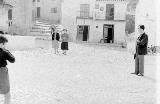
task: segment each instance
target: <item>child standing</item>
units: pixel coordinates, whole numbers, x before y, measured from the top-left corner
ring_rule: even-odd
[[[68,50],[68,45],[69,37],[67,33],[67,29],[63,29],[63,33],[64,32],[61,37],[62,40],[61,47],[62,50],[64,55],[66,55],[66,51]]]
[[[6,49],[5,50],[5,45],[8,41],[4,36],[0,36],[0,94],[4,94],[4,99],[5,97],[4,102],[4,104],[10,104],[10,86],[9,79],[8,68],[6,67],[7,65],[7,61],[10,61],[8,62],[14,63],[15,61],[15,59],[13,55]]]

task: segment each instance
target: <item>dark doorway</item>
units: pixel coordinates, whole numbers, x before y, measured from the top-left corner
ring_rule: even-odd
[[[77,29],[77,35],[76,39],[79,41],[88,41],[89,35],[89,26],[83,25],[79,25]]]
[[[114,25],[112,25],[104,24],[103,29],[103,38],[105,43],[113,43],[114,41]]]
[[[84,26],[83,37],[83,41],[87,41],[88,39],[88,26]]]
[[[37,18],[40,18],[40,7],[37,7]]]
[[[8,16],[9,24],[8,22],[9,28],[12,24],[12,9],[9,9],[8,12]]]

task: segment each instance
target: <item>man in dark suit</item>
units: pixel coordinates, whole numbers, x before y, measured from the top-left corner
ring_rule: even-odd
[[[138,31],[140,34],[137,40],[136,46],[135,61],[135,72],[130,74],[135,74],[139,76],[143,76],[144,74],[144,55],[148,54],[147,53],[148,38],[147,34],[144,32],[145,26],[143,25],[139,25],[138,30]]]

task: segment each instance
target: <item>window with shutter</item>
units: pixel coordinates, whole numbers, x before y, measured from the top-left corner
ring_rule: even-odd
[[[114,4],[106,4],[106,19],[109,20],[114,20]]]

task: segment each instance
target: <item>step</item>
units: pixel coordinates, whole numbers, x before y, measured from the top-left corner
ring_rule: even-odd
[[[50,29],[49,28],[39,27],[32,27],[32,29],[39,30],[45,30],[50,31]]]
[[[51,25],[40,24],[36,24],[33,26],[37,26],[46,27],[50,27]]]
[[[53,24],[50,24],[42,22],[36,22],[35,24],[48,26],[51,26]]]
[[[36,21],[36,24],[42,24],[47,25],[51,25],[53,24],[41,21]]]

